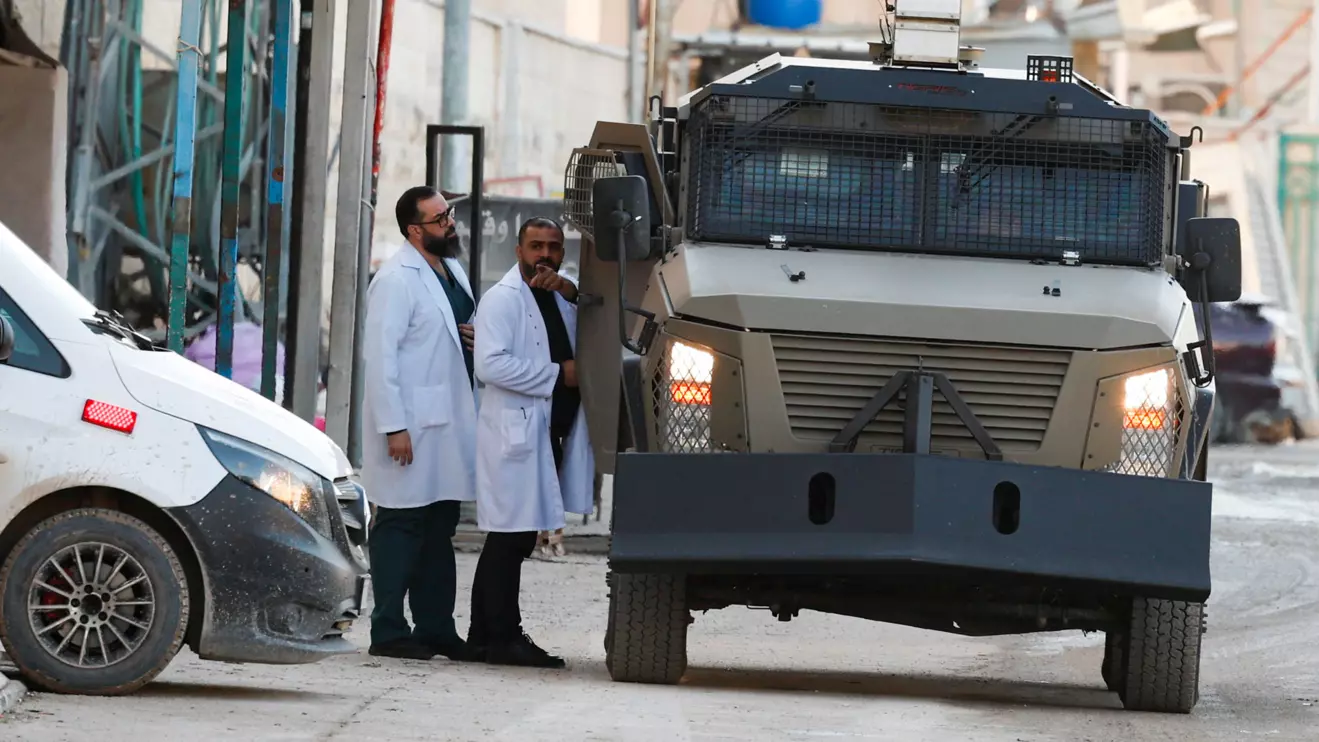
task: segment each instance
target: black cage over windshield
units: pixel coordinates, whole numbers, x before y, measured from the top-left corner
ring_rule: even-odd
[[[1163,252],[1165,188],[1171,160],[1165,134],[1146,122],[1036,115],[1024,115],[712,95],[693,107],[687,130],[690,153],[687,236],[696,240],[765,244],[776,234],[794,245],[916,251],[962,255],[1058,259],[1073,251],[1084,261],[1120,264],[1157,264]]]

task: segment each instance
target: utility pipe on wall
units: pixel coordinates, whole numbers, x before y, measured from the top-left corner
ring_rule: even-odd
[[[468,117],[468,66],[470,62],[470,48],[469,41],[471,14],[471,0],[446,0],[444,8],[444,25],[441,115],[441,122],[448,125],[462,125]],[[464,183],[462,168],[469,158],[464,156],[466,137],[447,136],[442,140],[441,188],[454,192],[461,192]],[[474,282],[480,277],[473,277]]]
[[[373,231],[378,200],[378,188],[381,157],[380,139],[384,124],[387,78],[392,40],[395,0],[383,0],[376,57],[374,121],[370,154],[369,204],[362,215],[361,240],[359,247],[358,280],[358,298],[356,312],[349,426],[349,444],[347,454],[353,466],[360,467],[362,458],[362,439],[366,430],[361,419],[361,414],[364,395],[364,368],[363,343],[366,297],[369,286]]]
[[[358,271],[361,235],[362,200],[365,192],[369,72],[374,2],[360,0],[348,3],[342,103],[341,155],[339,161],[338,194],[336,213],[330,333],[330,358],[327,389],[326,432],[344,451],[348,449],[352,387],[354,344],[358,295]]]
[[[323,299],[322,279],[325,247],[325,212],[328,195],[329,125],[337,0],[304,0],[304,30],[310,30],[310,40],[305,35],[299,43],[309,45],[306,102],[298,115],[307,122],[305,136],[296,142],[295,151],[302,153],[301,160],[297,226],[299,255],[296,270],[290,272],[290,284],[294,289],[296,301],[291,301],[290,337],[295,339],[294,352],[287,357],[291,367],[285,379],[292,382],[291,410],[309,423],[315,418],[320,375]]]

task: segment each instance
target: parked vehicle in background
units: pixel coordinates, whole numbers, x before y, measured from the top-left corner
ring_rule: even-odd
[[[1269,297],[1257,294],[1243,294],[1239,301],[1212,305],[1210,318],[1217,376],[1217,396],[1211,431],[1214,443],[1276,443],[1304,437],[1306,408],[1303,371],[1290,361],[1289,344],[1297,341],[1297,331],[1294,318]]]
[[[0,223],[0,351],[0,460],[0,642],[29,683],[46,691],[87,694],[120,694],[134,691],[158,675],[185,643],[204,660],[295,665],[357,650],[344,636],[360,612],[367,569],[363,551],[370,522],[348,460],[328,437],[277,404],[178,355],[155,347],[116,314],[99,311]]]

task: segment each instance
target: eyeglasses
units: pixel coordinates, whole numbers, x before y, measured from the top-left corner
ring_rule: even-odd
[[[446,225],[453,221],[453,214],[456,206],[451,205],[447,210],[436,216],[433,220],[418,222],[411,223],[419,226],[438,225]]]

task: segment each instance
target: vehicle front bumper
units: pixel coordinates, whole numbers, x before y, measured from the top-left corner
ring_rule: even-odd
[[[1200,601],[1208,598],[1212,485],[1207,483],[917,454],[626,454],[617,456],[610,567],[621,572],[672,571],[693,574],[872,574],[904,579],[1078,587],[1134,596]],[[811,520],[827,510],[832,488],[831,518],[822,524]],[[1018,503],[1013,531],[1013,492]]]
[[[360,615],[367,569],[347,552],[347,538],[327,538],[275,499],[229,475],[208,496],[192,506],[168,509],[196,548],[206,589],[203,623],[196,649],[202,659],[270,664],[311,663],[332,655],[356,652],[356,647],[342,635]],[[329,501],[331,529],[343,531],[342,519]]]

